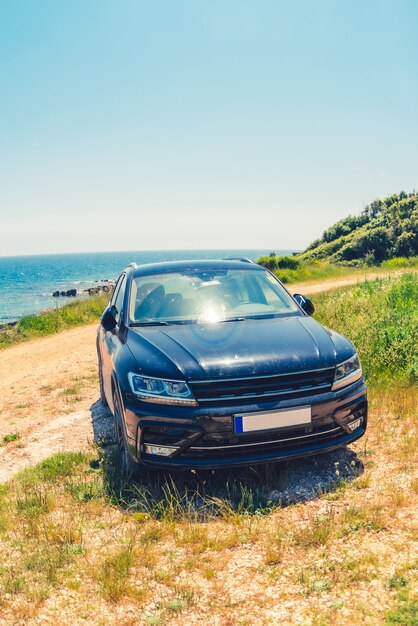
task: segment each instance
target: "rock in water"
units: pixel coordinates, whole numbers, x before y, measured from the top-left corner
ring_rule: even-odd
[[[74,288],[66,290],[59,291],[59,290],[53,292],[52,295],[54,297],[73,297],[85,295],[89,295],[89,296],[101,294],[109,294],[113,292],[114,284],[109,279],[102,281],[107,284],[103,284],[88,288],[78,291]]]

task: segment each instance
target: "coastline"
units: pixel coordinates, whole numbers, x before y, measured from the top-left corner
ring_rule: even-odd
[[[197,258],[217,259],[233,256],[246,256],[254,260],[270,251],[263,249],[227,249],[223,250],[205,250],[135,251],[100,253],[82,253],[5,257],[0,257],[0,324],[3,325],[17,321],[23,317],[39,314],[43,311],[53,309],[63,304],[53,293],[59,291],[87,289],[106,280],[114,281],[127,264],[133,261],[142,264],[183,259],[190,260]],[[278,255],[288,251],[277,250]]]
[[[17,326],[22,319],[39,317],[43,315],[50,314],[56,310],[64,307],[72,302],[86,300],[93,296],[106,295],[106,297],[110,297],[114,287],[114,281],[108,279],[104,279],[101,281],[95,281],[93,282],[98,283],[84,289],[75,289],[73,288],[59,291],[55,291],[50,295],[56,299],[57,307],[53,308],[48,308],[36,313],[19,317],[13,320],[9,321],[0,322],[0,332],[10,330]]]

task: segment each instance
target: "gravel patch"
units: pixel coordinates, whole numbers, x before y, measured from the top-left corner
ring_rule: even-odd
[[[363,473],[363,464],[352,450],[348,448],[344,448],[318,457],[313,457],[292,461],[287,464],[288,473],[285,487],[280,490],[271,490],[270,495],[271,500],[286,505],[307,501],[316,498],[322,494],[333,490],[344,481],[351,481]]]

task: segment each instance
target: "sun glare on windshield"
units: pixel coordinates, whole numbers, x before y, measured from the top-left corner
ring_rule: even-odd
[[[240,269],[222,270],[189,271],[140,276],[133,279],[130,297],[130,318],[132,323],[142,324],[181,323],[217,323],[230,320],[297,314],[300,310],[280,284],[270,273],[263,269],[250,271]]]

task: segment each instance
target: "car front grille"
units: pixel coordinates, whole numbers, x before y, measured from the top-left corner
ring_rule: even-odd
[[[189,384],[196,399],[201,404],[227,403],[239,401],[249,402],[279,399],[289,399],[306,395],[313,395],[330,391],[332,386],[335,369],[330,367],[325,369],[304,371],[295,373],[275,374],[251,377],[229,378],[223,378],[206,380],[190,381]]]
[[[276,437],[262,442],[242,443],[233,445],[217,446],[206,446],[198,445],[190,447],[182,454],[183,458],[194,459],[209,459],[236,458],[249,456],[253,457],[257,455],[270,454],[276,454],[282,451],[290,450],[294,451],[300,449],[302,452],[308,446],[313,446],[329,442],[330,444],[345,435],[344,431],[340,427],[336,427],[321,429],[312,433],[290,432],[280,438]]]
[[[188,439],[190,443],[177,453],[173,454],[173,459],[183,460],[187,462],[195,462],[226,461],[236,459],[251,459],[255,461],[257,457],[268,456],[272,457],[288,453],[302,454],[313,452],[316,446],[322,447],[343,445],[352,435],[334,421],[332,413],[321,418],[315,419],[311,425],[272,430],[267,432],[254,432],[237,435],[232,430],[232,415],[229,428],[220,430],[205,429],[200,431],[194,430],[173,429],[169,427],[154,425],[145,427],[143,431],[143,442],[150,445],[166,445],[178,448]],[[367,416],[367,401],[363,400],[350,406],[348,414],[344,417],[343,422],[348,425],[360,419],[360,425],[357,430],[364,429]],[[200,436],[193,440],[193,435],[200,432]]]

